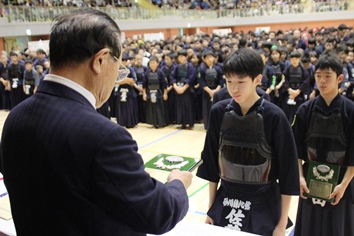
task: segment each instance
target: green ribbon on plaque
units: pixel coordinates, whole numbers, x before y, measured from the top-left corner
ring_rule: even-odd
[[[331,200],[330,196],[338,182],[340,167],[339,165],[310,161],[309,163],[307,175],[306,179],[307,185],[310,191],[309,193],[304,193],[305,196],[319,199],[324,200],[330,202],[334,201],[333,197]]]

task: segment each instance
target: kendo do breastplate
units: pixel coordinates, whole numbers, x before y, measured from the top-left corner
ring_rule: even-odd
[[[188,64],[180,65],[182,64],[178,65],[177,83],[182,84],[180,85],[184,85],[185,83],[185,81],[187,77]]]
[[[136,67],[137,69],[135,70],[138,84],[139,82],[141,83],[143,82],[144,74],[144,68],[142,67]]]
[[[282,77],[282,72],[280,64],[276,64],[278,65],[272,65],[272,67],[274,71],[274,75],[276,78],[276,82],[277,84],[281,81]]]
[[[307,146],[307,151],[308,157],[310,161],[315,161],[328,163],[332,163],[342,165],[344,160],[348,143],[345,133],[343,121],[340,112],[332,113],[327,116],[323,115],[317,111],[313,110],[311,116],[309,127],[306,140]]]
[[[303,76],[302,71],[300,66],[299,66],[296,68],[295,69],[292,65],[289,69],[289,84],[292,90],[293,89],[298,89],[300,86],[303,80]]]
[[[35,83],[35,79],[33,73],[33,71],[27,71],[27,70],[23,73],[25,73],[25,85],[34,85]]]
[[[156,72],[151,72],[149,73],[148,84],[148,89],[151,90],[159,90],[160,88],[160,86],[158,78],[158,73]]]
[[[216,82],[217,78],[217,72],[215,68],[209,69],[208,67],[205,72],[205,78],[207,86],[212,89],[215,89],[217,86]]]
[[[232,182],[265,183],[267,183],[271,165],[272,151],[265,137],[264,126],[262,113],[264,98],[261,104],[255,111],[244,116],[239,116],[232,109],[224,114],[221,126],[220,137],[219,161],[220,177],[224,180]]]

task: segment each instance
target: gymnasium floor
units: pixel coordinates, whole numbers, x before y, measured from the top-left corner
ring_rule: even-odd
[[[137,128],[129,129],[128,130],[138,145],[140,153],[145,163],[147,162],[157,155],[161,153],[196,158],[200,158],[200,154],[203,148],[206,131],[205,133],[203,124],[196,124],[193,130],[179,130],[177,125],[171,125],[167,127],[156,129],[149,125],[145,124],[139,124]],[[193,181],[187,192],[189,197],[190,204],[190,208],[185,219],[200,222],[204,222],[208,206],[208,182],[195,176],[195,171],[193,171],[194,175]],[[161,170],[146,168],[146,171],[153,177],[162,182],[166,181],[169,172]],[[295,222],[298,197],[293,197],[289,216],[292,221]],[[0,111],[0,133],[2,130],[3,124],[9,112]],[[111,122],[116,122],[113,118]]]

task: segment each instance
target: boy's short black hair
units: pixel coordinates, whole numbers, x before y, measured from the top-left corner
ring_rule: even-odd
[[[122,61],[128,61],[129,60],[129,56],[125,54],[123,54],[122,57]]]
[[[12,51],[11,51],[9,55],[11,57],[12,56],[16,56],[17,58],[18,54],[16,52]]]
[[[300,58],[301,58],[301,54],[298,50],[294,50],[294,51],[290,53],[290,58],[295,58],[293,57]]]
[[[324,69],[332,69],[337,75],[337,77],[343,73],[343,64],[340,59],[337,55],[333,53],[329,53],[329,54],[322,55],[318,60],[315,65],[315,71],[317,71],[319,69],[323,70]]]
[[[314,57],[313,56],[317,58],[318,58],[318,55],[316,51],[310,51],[309,54],[310,57]]]
[[[37,53],[46,55],[46,53],[43,49],[39,49],[35,52]]]
[[[159,63],[159,61],[157,57],[156,56],[152,56],[148,59],[151,59],[148,61],[157,61],[155,62]]]
[[[206,56],[210,55],[214,57],[215,59],[215,55],[213,51],[209,50],[208,50],[203,53],[203,57],[205,60]]]
[[[26,59],[25,62],[25,64],[33,64],[33,61],[30,59]]]
[[[308,39],[308,44],[312,44],[315,45],[316,43],[316,39],[315,38],[312,38]]]
[[[265,57],[269,57],[268,51],[267,53],[264,49],[259,49],[257,50],[256,50],[259,55],[264,55]]]
[[[341,24],[338,26],[338,30],[345,30],[349,28],[345,25],[345,24]]]
[[[233,52],[228,56],[224,62],[223,72],[225,76],[238,75],[240,78],[249,76],[253,80],[259,75],[263,73],[264,66],[263,61],[261,57],[255,50],[247,48],[243,48]]]
[[[336,44],[337,42],[336,38],[333,36],[329,36],[326,41],[326,43],[329,43]]]
[[[180,56],[181,55],[186,57],[187,55],[187,51],[185,49],[181,49],[183,50],[180,50],[177,52],[177,56]]]
[[[310,54],[309,53],[305,53],[301,58],[301,62],[303,63],[307,63],[311,61],[310,56]]]
[[[262,46],[262,48],[266,48],[270,49],[273,45],[272,43],[267,41],[263,41],[262,44],[261,48]]]

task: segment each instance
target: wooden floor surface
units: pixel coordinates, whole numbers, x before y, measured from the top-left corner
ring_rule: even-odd
[[[137,128],[129,129],[128,130],[138,145],[140,153],[145,163],[157,155],[162,153],[180,156],[199,158],[203,147],[206,132],[205,132],[202,124],[196,124],[193,130],[180,130],[177,125],[171,125],[167,127],[156,129],[149,125],[145,124],[139,124]],[[194,175],[193,181],[187,192],[189,197],[190,204],[190,208],[185,219],[204,222],[207,210],[208,202],[208,182],[195,176],[195,171],[193,171]],[[153,177],[162,182],[166,181],[169,172],[161,170],[146,168],[146,171]],[[293,197],[289,216],[292,221],[295,222],[298,197]],[[0,111],[0,133],[2,130],[3,124],[9,112]],[[113,119],[112,122],[116,122]]]

